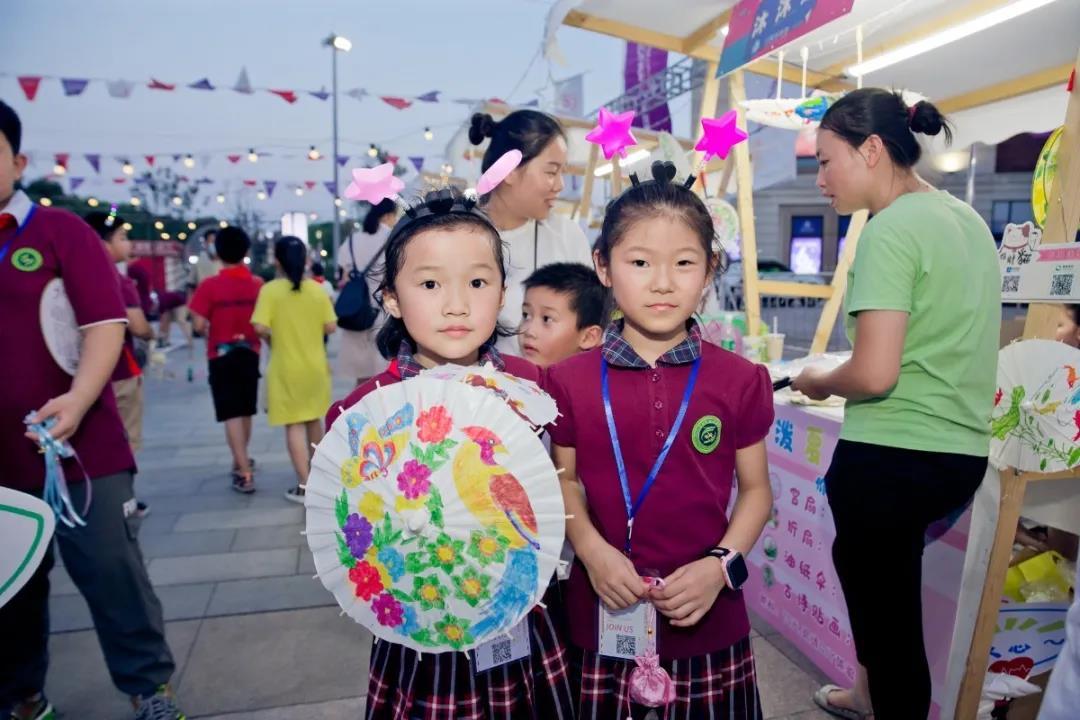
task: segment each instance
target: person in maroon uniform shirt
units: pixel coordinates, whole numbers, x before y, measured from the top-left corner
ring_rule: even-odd
[[[134,463],[109,382],[121,353],[127,316],[115,270],[97,235],[81,219],[63,210],[35,206],[23,192],[13,189],[28,162],[20,153],[21,123],[12,108],[0,101],[0,348],[0,375],[7,383],[0,397],[0,486],[42,496],[46,465],[23,421],[29,412],[34,423],[54,418],[51,435],[70,444],[78,456],[62,462],[74,507],[81,511],[89,494],[93,499],[83,516],[85,526],[58,529],[55,536],[65,567],[89,606],[113,683],[131,698],[137,720],[156,718],[183,719],[168,684],[176,666],[165,639],[161,605],[148,579],[137,537],[139,523],[133,491]],[[0,654],[0,709],[18,719],[51,720],[55,713],[43,693],[47,665],[49,572],[54,563],[51,547],[28,583],[0,611],[0,626],[4,633],[4,650]],[[73,378],[51,354],[39,319],[42,297],[48,284],[61,281],[83,335],[79,361]],[[70,716],[81,717],[90,710],[68,708]]]

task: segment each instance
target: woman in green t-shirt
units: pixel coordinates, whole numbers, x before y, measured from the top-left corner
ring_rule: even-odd
[[[989,419],[994,395],[1000,318],[1000,278],[994,240],[985,222],[970,206],[926,183],[914,170],[922,151],[914,133],[952,136],[947,122],[933,105],[923,100],[908,107],[900,95],[880,89],[862,89],[845,95],[825,114],[817,137],[818,185],[839,214],[867,209],[873,216],[864,229],[849,277],[845,305],[847,328],[854,349],[850,360],[831,372],[808,369],[797,378],[793,387],[815,400],[837,395],[848,399],[843,427],[826,479],[826,490],[837,530],[832,557],[844,592],[861,672],[853,692],[826,686],[814,698],[824,709],[840,717],[863,718],[872,711],[876,720],[926,718],[931,705],[931,682],[923,640],[921,596],[924,539],[929,525],[959,513],[969,502],[985,475],[990,436]]]

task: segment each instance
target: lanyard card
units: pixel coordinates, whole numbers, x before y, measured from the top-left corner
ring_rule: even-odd
[[[633,659],[645,652],[648,642],[647,611],[648,601],[641,601],[626,609],[615,611],[610,610],[599,600],[599,634],[598,651],[602,656],[624,659]]]
[[[510,637],[501,635],[478,646],[474,654],[474,660],[477,672],[484,672],[503,665],[522,659],[530,654],[531,646],[528,630],[528,616],[510,630]]]

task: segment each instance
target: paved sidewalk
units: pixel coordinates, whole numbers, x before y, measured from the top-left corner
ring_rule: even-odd
[[[286,502],[281,494],[295,482],[281,430],[268,428],[264,414],[256,418],[250,453],[258,460],[257,493],[248,497],[231,491],[227,475],[231,464],[222,429],[214,422],[202,345],[199,341],[192,361],[183,347],[170,353],[165,376],[147,378],[144,447],[139,456],[138,495],[152,507],[139,535],[149,571],[163,603],[169,640],[179,667],[174,683],[189,718],[228,720],[349,720],[362,717],[371,636],[358,625],[340,614],[332,597],[315,578],[312,559],[301,534],[304,508]],[[47,692],[65,718],[83,720],[122,720],[132,716],[127,700],[110,684],[86,605],[60,566],[53,574],[51,659]],[[829,717],[815,709],[809,696],[825,678],[771,629],[756,622],[754,646],[766,719],[820,720]],[[335,379],[335,398],[345,395],[350,383]],[[186,381],[189,364],[194,370],[194,382]]]

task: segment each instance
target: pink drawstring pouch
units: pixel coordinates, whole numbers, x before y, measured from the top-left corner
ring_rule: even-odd
[[[637,704],[652,708],[665,706],[674,701],[676,695],[673,682],[667,671],[660,666],[656,640],[657,631],[655,606],[649,601],[646,608],[647,637],[645,653],[635,658],[636,666],[631,672],[628,683],[630,699]],[[659,578],[651,578],[654,587],[663,587],[663,581]]]

